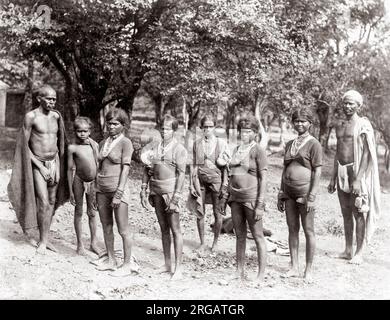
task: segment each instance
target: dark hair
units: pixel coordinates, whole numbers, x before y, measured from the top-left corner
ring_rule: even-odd
[[[307,108],[302,108],[295,110],[292,114],[291,121],[293,122],[297,119],[306,119],[308,122],[313,123],[313,116],[311,110],[310,110]]]
[[[90,130],[93,126],[91,120],[87,117],[82,116],[78,116],[74,121],[73,126],[76,131],[83,122],[88,124]]]
[[[125,127],[129,126],[128,125],[129,120],[128,115],[123,109],[119,108],[113,107],[107,113],[105,117],[105,121],[107,122],[113,119],[114,119],[118,121]]]
[[[240,131],[243,129],[250,129],[257,133],[259,130],[259,124],[257,120],[254,116],[251,117],[247,115],[245,116],[244,116],[239,119],[237,127],[238,131]]]
[[[214,116],[210,114],[207,114],[203,116],[200,122],[201,129],[203,127],[205,122],[210,121],[212,121],[215,127],[216,123]]]
[[[169,114],[165,114],[161,122],[161,128],[165,122],[171,122],[171,124],[173,131],[176,131],[178,128],[178,120],[176,118]]]

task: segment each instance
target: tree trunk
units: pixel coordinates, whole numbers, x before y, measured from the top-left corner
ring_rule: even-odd
[[[235,104],[233,103],[229,103],[229,101],[226,101],[226,128],[228,137],[230,140],[231,129],[235,129],[235,125],[234,121],[235,117]]]
[[[267,134],[261,121],[261,113],[263,112],[265,97],[260,98],[259,94],[256,97],[255,104],[255,108],[254,113],[259,125],[260,142],[259,143],[262,148],[266,149],[268,145],[269,139],[268,134]]]
[[[34,74],[34,59],[29,57],[28,62],[28,66],[27,79],[26,83],[24,99],[23,101],[24,109],[26,113],[32,109],[32,100],[33,92]]]
[[[328,150],[327,142],[328,140],[329,128],[328,130],[329,126],[330,105],[326,102],[322,100],[317,100],[317,107],[316,111],[318,116],[319,122],[319,132],[318,139],[322,146],[325,150]]]
[[[199,101],[197,101],[193,104],[188,101],[186,102],[186,106],[188,114],[188,128],[189,130],[193,130],[196,126],[196,124],[198,120],[199,112],[200,114],[201,102]]]

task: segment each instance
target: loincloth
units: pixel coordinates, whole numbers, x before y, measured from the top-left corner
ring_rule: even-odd
[[[258,194],[258,188],[257,183],[256,185],[251,187],[238,189],[233,187],[229,185],[229,194],[228,203],[230,206],[232,202],[236,202],[239,203],[252,210],[254,210],[256,206]]]
[[[353,167],[354,163],[348,163],[350,164],[341,165],[338,161],[338,170],[337,181],[338,189],[346,193],[351,193],[351,184],[353,176]],[[351,172],[350,172],[352,169],[352,175]]]
[[[89,195],[93,195],[93,194],[95,190],[95,180],[89,181],[91,182],[86,182],[81,179],[77,174],[74,174],[74,180],[78,179],[76,180],[80,181],[78,182],[83,184],[85,194]]]
[[[161,196],[164,200],[165,204],[168,206],[175,190],[176,182],[176,177],[168,179],[160,180],[159,180],[152,178],[150,180],[150,191],[149,200],[150,204],[154,207],[154,203],[153,198],[156,194],[157,195]]]
[[[212,170],[208,168],[204,168],[200,167],[198,169],[198,175],[201,189],[208,189],[213,192],[217,192],[218,194],[221,184],[221,176],[216,170]]]
[[[50,176],[48,181],[49,185],[57,185],[60,179],[60,169],[59,160],[60,162],[58,151],[53,157],[48,159],[44,159],[38,156],[34,155],[44,166],[46,168],[49,170],[49,174]]]
[[[310,186],[310,181],[308,182],[303,181],[303,182],[292,181],[287,179],[283,178],[283,190],[285,198],[284,200],[290,199],[302,204],[306,203],[306,199],[308,192],[309,194]]]
[[[103,176],[100,176],[100,179],[98,179],[99,175],[94,184],[93,188],[95,188],[96,193],[109,194],[115,194],[116,190],[117,190],[119,181],[119,177],[117,176],[106,176],[102,179]],[[123,193],[122,198],[121,196],[121,201],[127,204],[130,204],[130,187],[128,181],[126,177],[126,182],[124,186]],[[90,182],[93,183],[94,181]]]

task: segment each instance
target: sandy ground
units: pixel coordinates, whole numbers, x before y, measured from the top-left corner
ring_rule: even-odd
[[[154,212],[143,210],[139,203],[140,169],[135,164],[132,170],[132,204],[129,208],[129,219],[134,235],[133,252],[140,266],[140,273],[120,278],[112,277],[109,272],[97,271],[91,262],[98,257],[90,251],[87,256],[76,255],[76,242],[73,224],[73,207],[68,203],[57,211],[52,224],[50,237],[58,252],[49,252],[44,256],[35,254],[35,249],[25,241],[19,224],[15,222],[15,216],[7,201],[6,188],[9,178],[6,170],[11,167],[11,156],[8,151],[3,153],[0,169],[0,299],[218,299],[222,300],[239,299],[390,299],[390,218],[387,211],[390,206],[390,196],[385,190],[382,194],[383,214],[372,242],[367,249],[365,262],[359,266],[349,264],[343,260],[335,259],[330,256],[342,251],[344,242],[341,215],[336,195],[330,195],[326,192],[328,167],[321,182],[318,211],[316,216],[317,249],[314,267],[314,282],[307,284],[300,278],[283,278],[283,274],[288,270],[289,258],[271,251],[267,256],[266,278],[262,286],[256,287],[252,282],[256,275],[257,266],[253,240],[247,240],[247,281],[231,280],[235,270],[235,236],[228,234],[221,235],[219,250],[215,253],[198,254],[195,250],[198,244],[195,217],[185,210],[181,214],[181,221],[184,237],[184,280],[170,281],[168,275],[160,274],[163,258],[159,228]],[[264,226],[273,232],[272,239],[287,243],[287,228],[284,215],[276,210],[276,196],[280,179],[282,164],[281,155],[272,155],[270,159],[268,191],[268,212],[264,218]],[[301,273],[304,268],[305,237],[301,231],[300,257]],[[84,245],[88,247],[89,232],[86,214],[84,220]],[[208,244],[212,243],[212,232],[208,227],[206,237]],[[98,238],[103,249],[103,237],[99,221]],[[120,236],[116,233],[116,248],[121,250]],[[208,208],[207,226],[212,222],[210,208]]]

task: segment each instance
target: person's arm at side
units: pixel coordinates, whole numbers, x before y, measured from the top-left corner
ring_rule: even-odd
[[[32,164],[39,169],[40,172],[46,181],[50,179],[50,173],[48,169],[42,164],[42,162],[37,159],[34,154],[31,150],[29,146],[28,147],[30,156]],[[26,142],[27,141],[29,142],[31,135],[32,128],[34,119],[34,115],[31,113],[27,113],[25,117],[23,126],[24,126]]]
[[[76,205],[74,197],[73,188],[73,181],[74,177],[73,173],[75,168],[74,169],[73,151],[74,153],[73,145],[70,145],[68,148],[67,163],[68,167],[67,172],[68,184],[70,199],[70,203],[75,206]]]
[[[193,181],[193,174],[196,172],[197,168],[197,163],[196,147],[194,142],[193,147],[193,153],[192,163],[189,164],[189,190],[191,195],[196,196],[196,190],[194,190]]]
[[[182,189],[184,185],[187,160],[187,152],[185,148],[183,147],[177,152],[175,156],[176,166],[176,181],[174,193],[166,210],[169,211],[178,213],[179,209],[178,208],[179,201],[181,197]]]
[[[310,150],[310,159],[312,171],[311,176],[311,180],[309,190],[306,201],[307,202],[306,206],[307,212],[311,212],[315,207],[315,202],[318,191],[321,174],[321,169],[323,161],[322,156],[322,146],[317,140],[312,146]]]
[[[370,158],[369,148],[366,134],[362,134],[363,146],[363,152],[358,172],[352,184],[352,193],[358,195],[360,194],[361,190],[361,181],[364,174],[367,170],[369,166],[369,162]]]
[[[267,181],[267,157],[264,149],[258,147],[256,158],[256,162],[258,182],[258,186],[256,206],[254,212],[254,217],[256,221],[262,219],[262,216],[265,209],[265,204],[264,200],[266,191]]]
[[[280,189],[278,195],[277,207],[280,212],[284,212],[285,210],[285,201],[284,184],[283,179],[285,172],[286,167],[283,167],[283,169],[282,173]]]
[[[120,174],[119,183],[117,189],[113,198],[112,205],[115,208],[119,206],[121,201],[122,195],[123,195],[125,186],[127,182],[130,169],[130,165],[133,151],[133,148],[131,143],[130,140],[125,140],[122,147],[122,165],[121,163],[122,169]]]
[[[176,158],[177,164],[177,178],[175,187],[174,196],[175,198],[175,195],[180,195],[182,191],[184,185],[186,168],[187,160],[187,152],[184,148],[177,154]]]
[[[316,195],[318,194],[318,191],[321,174],[321,166],[317,166],[319,167],[314,167],[312,171],[311,182],[309,193],[307,199],[307,211],[309,212],[313,210],[315,206]]]
[[[328,192],[330,193],[334,193],[336,190],[336,184],[338,173],[338,166],[337,151],[336,151],[334,159],[333,170],[332,172],[331,179],[328,186]],[[336,134],[337,132],[337,127],[336,129]]]
[[[142,178],[142,182],[140,196],[141,204],[146,210],[148,207],[148,199],[147,192],[148,184],[150,179],[149,170],[150,170],[148,167],[144,166]]]

